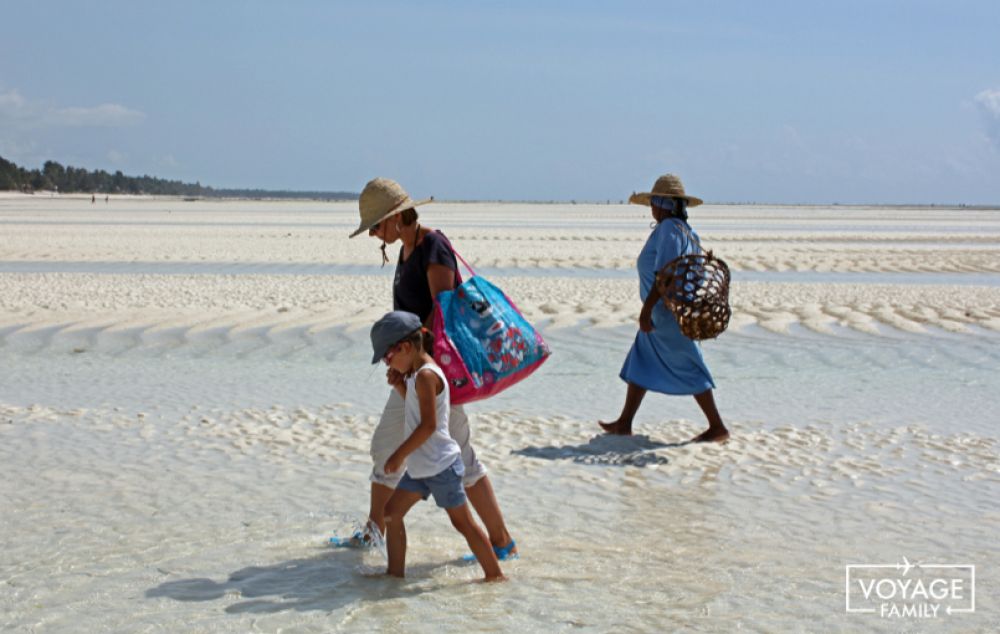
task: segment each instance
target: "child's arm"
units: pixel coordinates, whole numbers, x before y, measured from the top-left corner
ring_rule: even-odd
[[[419,425],[386,462],[384,469],[386,473],[392,473],[400,469],[409,455],[427,441],[435,431],[436,425],[436,397],[441,381],[435,373],[429,370],[418,372],[415,378],[414,385],[420,406],[421,421]]]

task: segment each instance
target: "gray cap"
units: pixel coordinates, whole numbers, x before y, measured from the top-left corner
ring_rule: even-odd
[[[374,354],[371,363],[376,364],[382,359],[392,346],[419,330],[423,325],[418,316],[412,313],[404,311],[393,311],[386,314],[373,325],[370,333]]]

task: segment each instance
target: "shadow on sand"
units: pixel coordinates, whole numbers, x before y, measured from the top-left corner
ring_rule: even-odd
[[[226,606],[224,611],[231,614],[250,613],[274,613],[289,610],[305,611],[316,610],[331,611],[359,601],[385,600],[413,597],[427,591],[425,584],[416,585],[381,575],[364,573],[360,551],[333,550],[317,557],[297,559],[267,566],[250,566],[231,573],[226,581],[218,582],[205,578],[197,578],[166,582],[145,592],[146,598],[168,598],[180,601],[214,601],[228,596],[246,599]],[[408,566],[407,575],[422,578],[429,576],[435,565]]]
[[[691,442],[665,443],[652,440],[646,435],[620,436],[601,434],[590,439],[586,444],[565,446],[528,447],[511,451],[512,454],[551,460],[571,460],[575,463],[617,466],[644,466],[654,464],[666,464],[670,461],[666,457],[653,452],[657,449],[681,447]]]

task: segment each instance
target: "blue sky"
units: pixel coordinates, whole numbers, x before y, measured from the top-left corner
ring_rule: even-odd
[[[991,1],[587,2],[52,2],[4,3],[0,25],[0,156],[32,168],[45,160],[228,187],[359,191],[375,175],[396,178],[415,196],[433,195],[445,199],[620,200],[669,171],[681,175],[690,192],[711,201],[1000,204],[1000,2]]]

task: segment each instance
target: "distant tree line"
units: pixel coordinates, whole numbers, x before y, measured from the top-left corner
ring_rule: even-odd
[[[140,177],[126,176],[119,170],[112,173],[102,170],[89,171],[85,169],[62,165],[54,161],[46,161],[41,170],[28,170],[0,157],[0,190],[31,192],[42,190],[57,191],[61,193],[86,193],[152,195],[169,195],[191,197],[289,198],[347,199],[353,200],[358,198],[358,193],[338,192],[244,189],[218,189],[201,185],[199,181],[193,184],[153,177],[146,175]]]

